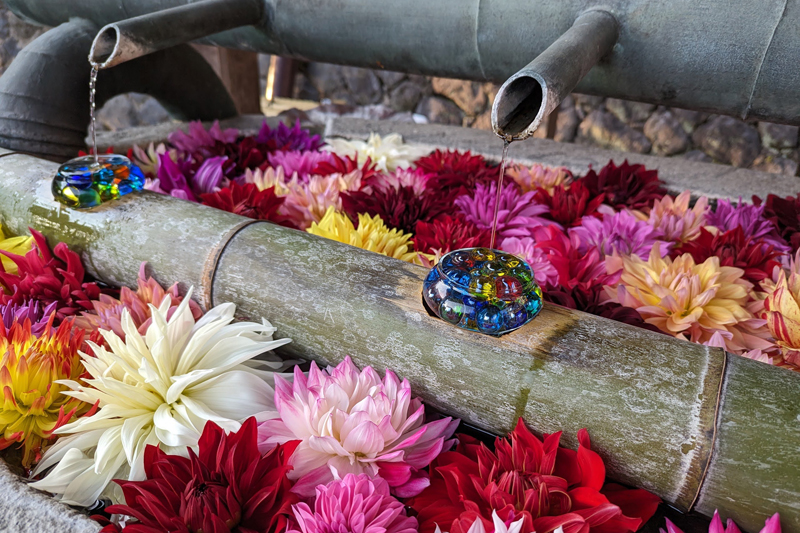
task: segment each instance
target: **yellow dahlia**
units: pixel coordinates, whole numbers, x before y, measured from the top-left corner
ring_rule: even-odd
[[[572,176],[569,170],[564,167],[549,167],[538,164],[535,164],[530,167],[518,164],[514,164],[507,167],[506,174],[518,184],[523,192],[535,191],[542,187],[552,196],[555,188],[561,185],[567,190],[572,180]]]
[[[31,236],[6,237],[3,232],[1,224],[0,227],[0,251],[22,256],[31,250],[33,241]],[[9,258],[3,254],[0,254],[0,260],[4,271],[10,274],[17,274],[17,265]]]
[[[701,264],[697,265],[690,254],[685,254],[673,260],[661,257],[660,243],[655,243],[646,262],[635,255],[621,257],[622,269],[620,281],[616,288],[606,288],[611,299],[625,306],[636,309],[647,322],[656,326],[664,332],[699,343],[708,343],[715,332],[720,332],[729,351],[739,352],[771,345],[752,333],[764,324],[748,310],[748,295],[753,285],[742,278],[744,271],[739,268],[720,266],[718,257],[711,257]]]
[[[409,241],[413,235],[405,233],[400,230],[387,227],[378,215],[371,217],[366,214],[358,214],[359,221],[357,230],[346,215],[336,211],[333,207],[329,207],[322,219],[317,223],[313,223],[306,231],[312,234],[316,235],[412,263],[421,264],[420,254],[414,251],[413,242]]]
[[[43,449],[52,440],[52,432],[78,415],[84,415],[93,406],[82,401],[62,394],[69,387],[60,384],[58,380],[78,381],[84,368],[78,351],[85,337],[82,330],[72,328],[72,320],[66,320],[56,329],[52,327],[53,315],[50,322],[38,338],[31,333],[31,325],[29,321],[15,323],[7,330],[0,320],[0,385],[3,389],[3,403],[0,412],[0,449],[6,448],[15,443],[22,443],[24,453],[22,462],[24,467],[28,468],[41,457]]]
[[[788,366],[795,370],[800,370],[800,303],[800,274],[793,268],[788,276],[785,271],[780,271],[774,290],[768,294],[764,302],[768,327],[775,338],[781,352],[781,356],[776,364],[783,366]]]
[[[689,191],[685,191],[673,199],[669,194],[660,199],[656,200],[650,212],[649,223],[655,228],[662,231],[664,235],[663,240],[667,242],[686,242],[692,240],[700,234],[700,230],[705,224],[708,207],[708,199],[704,197],[699,198],[693,207],[688,207],[691,199]]]

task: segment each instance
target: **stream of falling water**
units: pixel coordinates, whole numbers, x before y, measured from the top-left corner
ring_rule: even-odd
[[[500,169],[496,191],[496,195],[493,219],[491,230],[490,249],[494,249],[499,210],[506,163],[510,140],[504,138],[504,144]]]
[[[94,64],[92,64],[92,68],[90,76],[90,94],[89,98],[90,104],[90,130],[92,142],[93,153],[95,164],[99,164],[96,137],[95,97],[98,72],[98,67]]]

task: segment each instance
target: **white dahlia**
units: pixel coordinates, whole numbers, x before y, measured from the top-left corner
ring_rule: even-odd
[[[342,157],[347,156],[356,158],[360,168],[369,157],[379,170],[386,173],[394,171],[398,168],[410,168],[415,160],[430,153],[430,149],[404,143],[402,138],[399,134],[395,133],[382,137],[378,134],[372,133],[366,142],[358,140],[349,140],[337,138],[327,139],[327,145],[322,149],[331,151]]]
[[[216,306],[196,322],[189,307],[189,293],[171,314],[171,300],[168,295],[157,309],[151,305],[152,322],[144,335],[140,334],[127,310],[123,312],[121,320],[125,341],[111,331],[100,330],[111,350],[91,344],[96,357],[81,353],[83,363],[91,378],[85,380],[89,387],[70,380],[61,382],[73,390],[65,393],[90,404],[98,403],[99,409],[94,415],[64,426],[56,432],[63,437],[44,455],[33,476],[55,466],[43,479],[32,484],[36,488],[53,493],[64,503],[82,506],[92,505],[101,496],[120,502],[122,492],[110,482],[114,479],[141,480],[145,478],[143,456],[146,445],[157,445],[167,453],[188,456],[187,447],[196,448],[206,422],[211,420],[227,431],[237,431],[244,420],[252,416],[265,420],[278,416],[274,406],[273,372],[285,366],[274,354],[267,360],[252,360],[257,356],[287,343],[289,339],[271,340],[275,329],[269,323],[233,322],[235,305],[229,303]]]

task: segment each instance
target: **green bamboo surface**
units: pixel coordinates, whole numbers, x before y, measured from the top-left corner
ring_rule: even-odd
[[[51,199],[49,185],[57,165],[18,154],[0,158],[0,216],[11,232],[23,233],[29,225],[79,250],[91,274],[112,284],[133,284],[141,261],[148,261],[160,283],[184,282],[195,286],[200,301],[234,301],[243,316],[268,318],[278,329],[278,335],[292,337],[287,353],[333,364],[349,354],[359,364],[391,369],[411,381],[415,391],[432,406],[488,430],[505,434],[520,415],[538,432],[565,431],[562,443],[574,447],[577,429],[588,427],[594,446],[605,458],[611,478],[649,489],[680,508],[688,509],[700,489],[699,509],[708,515],[716,506],[724,516],[735,516],[744,530],[758,531],[768,515],[780,510],[785,532],[800,533],[798,453],[800,449],[800,375],[733,357],[726,366],[724,351],[686,342],[582,313],[547,305],[538,318],[516,332],[497,338],[460,330],[428,315],[421,303],[420,288],[426,269],[295,231],[260,222],[239,230],[222,252],[215,275],[208,270],[226,238],[244,218],[146,191],[89,212],[63,209]],[[721,412],[716,412],[719,388],[724,392]],[[716,450],[702,484],[712,448]]]

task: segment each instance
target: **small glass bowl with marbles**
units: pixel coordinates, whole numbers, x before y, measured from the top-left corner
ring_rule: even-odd
[[[60,166],[52,182],[52,193],[57,201],[71,208],[92,208],[130,193],[142,190],[145,184],[145,178],[141,170],[126,157],[118,154],[104,154],[96,156],[90,155],[73,159]]]
[[[452,251],[444,256],[430,272],[423,283],[423,297],[429,308],[442,320],[467,330],[498,336],[519,328],[534,318],[542,309],[542,292],[535,280],[531,267],[523,260],[511,254],[486,248],[471,248]]]

